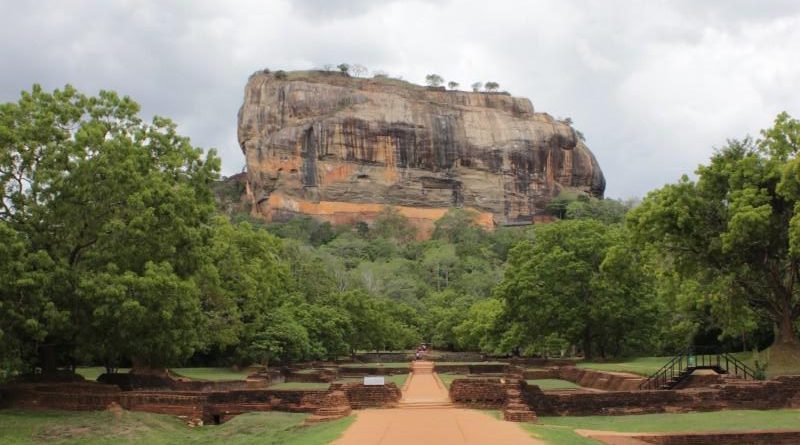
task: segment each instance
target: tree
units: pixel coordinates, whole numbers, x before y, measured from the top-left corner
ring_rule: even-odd
[[[356,77],[361,77],[365,76],[368,72],[368,70],[365,66],[358,64],[353,64],[350,68],[350,72]]]
[[[554,335],[575,344],[581,344],[584,355],[591,358],[597,348],[602,355],[617,354],[635,346],[639,339],[648,338],[658,314],[653,308],[650,283],[635,250],[626,243],[621,229],[592,220],[573,220],[537,226],[535,242],[522,242],[511,251],[504,279],[495,290],[495,295],[504,302],[505,311],[502,317],[512,326],[518,326],[520,347],[531,347]]]
[[[370,234],[374,237],[389,239],[399,244],[408,242],[412,240],[416,237],[416,229],[411,225],[410,221],[395,208],[388,205],[380,212],[376,218]]]
[[[59,283],[63,282],[63,270],[43,251],[33,252],[24,236],[10,228],[5,222],[0,221],[0,381],[19,371],[30,371],[37,351],[36,345],[44,341],[52,330],[58,330],[61,325],[69,324],[69,312],[57,309],[52,303],[51,293],[59,291]]]
[[[489,81],[491,82],[486,82],[485,87],[486,91],[493,92],[497,91],[499,89],[499,85],[497,82],[493,82]]]
[[[451,90],[455,90],[459,87],[459,83],[454,81],[449,81],[448,84],[448,88]]]
[[[129,271],[121,273],[114,267],[109,267],[108,271],[85,277],[80,282],[78,293],[81,298],[91,309],[92,316],[78,335],[79,351],[101,360],[110,368],[115,367],[125,358],[133,359],[134,369],[158,368],[177,363],[191,355],[202,344],[201,335],[204,322],[200,304],[199,290],[193,281],[182,279],[175,274],[168,263],[148,263],[142,275]]]
[[[431,87],[439,87],[444,81],[444,80],[440,75],[436,74],[428,74],[425,78],[426,84]]]
[[[640,240],[653,243],[672,257],[677,271],[685,278],[696,280],[722,314],[738,314],[751,310],[768,318],[775,326],[775,338],[772,348],[778,355],[788,354],[798,356],[800,347],[795,326],[800,313],[800,291],[796,285],[800,270],[800,163],[797,155],[800,150],[800,123],[784,112],[776,117],[773,127],[762,131],[762,139],[756,142],[749,138],[739,141],[733,140],[713,155],[709,163],[698,168],[696,182],[685,176],[679,182],[650,193],[639,206],[630,213],[628,223]],[[723,318],[718,320],[728,332],[738,332],[737,323],[729,323]]]
[[[267,367],[272,360],[276,359],[284,363],[300,360],[307,356],[310,348],[308,332],[298,321],[292,312],[291,308],[288,304],[262,314],[257,323],[253,323],[244,345],[248,358]]]
[[[480,92],[483,87],[483,83],[481,82],[474,82],[471,86],[473,92]]]
[[[45,252],[53,266],[49,270],[53,286],[48,292],[47,306],[68,318],[68,323],[52,324],[40,346],[40,364],[48,371],[54,367],[56,347],[68,355],[74,353],[77,339],[87,339],[86,331],[94,317],[94,298],[111,298],[112,289],[135,289],[139,303],[157,304],[147,293],[170,289],[183,293],[188,308],[198,303],[199,294],[190,290],[190,281],[203,263],[215,207],[210,185],[218,176],[219,160],[212,150],[205,154],[177,133],[175,124],[163,117],[154,117],[151,123],[145,123],[138,117],[139,105],[129,98],[105,91],[94,97],[85,96],[70,86],[47,94],[36,84],[30,92],[23,92],[19,102],[0,105],[0,189],[2,193],[0,220],[26,240],[30,252]],[[170,321],[189,330],[202,328],[191,311],[175,311]],[[109,324],[104,333],[109,336],[136,338],[138,331],[124,331],[135,326]],[[102,294],[87,293],[83,283],[100,276],[106,288]],[[153,362],[161,351],[136,349],[144,361]],[[144,338],[141,344],[160,349],[164,343]],[[180,353],[189,354],[195,344],[190,340]],[[161,332],[155,329],[150,335],[157,337]],[[36,343],[34,336],[24,341]],[[182,317],[193,322],[184,324]]]
[[[337,66],[337,67],[342,74],[347,75],[349,74],[350,69],[350,65],[346,63],[342,63],[338,65]]]

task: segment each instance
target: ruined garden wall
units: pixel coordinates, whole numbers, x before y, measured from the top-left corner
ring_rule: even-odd
[[[772,381],[719,385],[711,388],[663,391],[626,391],[558,393],[543,392],[539,387],[522,383],[522,391],[525,402],[539,415],[565,416],[570,415],[621,415],[666,412],[710,411],[728,409],[774,409],[800,407],[800,377],[780,377]],[[450,397],[454,404],[478,408],[501,408],[506,401],[506,393],[500,379],[456,379],[451,384]]]
[[[633,374],[607,372],[589,369],[578,368],[573,366],[557,367],[557,378],[570,381],[584,387],[598,389],[606,391],[631,391],[638,390],[640,384],[647,379]]]

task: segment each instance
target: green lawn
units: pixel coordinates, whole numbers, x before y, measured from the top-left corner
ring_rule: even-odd
[[[534,379],[525,381],[531,385],[535,385],[539,386],[543,390],[553,390],[576,389],[581,389],[582,387],[572,382],[566,380],[556,379]]]
[[[685,432],[790,429],[800,428],[800,410],[774,410],[766,411],[744,410],[674,414],[656,414],[621,416],[551,417],[540,417],[538,424],[524,424],[523,428],[552,445],[597,445],[596,441],[583,438],[574,432],[575,429],[582,429],[624,432]]]
[[[15,411],[0,411],[0,441],[5,445],[31,445],[57,443],[61,445],[105,445],[134,444],[163,445],[209,445],[223,443],[227,445],[275,445],[280,444],[309,445],[326,444],[336,439],[353,422],[354,417],[308,426],[302,426],[306,414],[276,412],[243,414],[220,426],[207,426],[199,428],[190,428],[174,416],[135,412],[124,412],[119,420],[111,412]]]
[[[625,359],[617,361],[611,361],[603,362],[599,361],[577,362],[576,366],[580,368],[595,369],[604,371],[619,372],[626,372],[649,377],[672,359],[670,355],[665,357],[642,357]],[[754,363],[753,354],[748,352],[730,354],[742,361],[753,369]]]
[[[170,371],[177,375],[196,380],[208,380],[212,381],[227,380],[243,380],[248,376],[248,371],[235,371],[229,368],[215,368],[203,367],[201,368],[171,368]],[[105,373],[105,368],[101,367],[79,367],[75,371],[88,380],[96,380],[101,374]],[[129,368],[120,368],[118,372],[128,372]]]
[[[439,373],[436,374],[448,390],[455,379],[466,378],[466,376],[462,374]]]

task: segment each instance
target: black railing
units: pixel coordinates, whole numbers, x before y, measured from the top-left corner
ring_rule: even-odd
[[[705,353],[697,353],[695,349],[690,349],[673,357],[661,368],[640,384],[639,388],[643,390],[665,390],[672,389],[694,372],[699,369],[713,370],[719,374],[729,374],[745,380],[756,380],[755,371],[740,360],[728,353],[723,352]]]

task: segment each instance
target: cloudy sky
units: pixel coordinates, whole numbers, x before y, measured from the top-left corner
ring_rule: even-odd
[[[241,171],[245,162],[236,140],[236,116],[248,75],[257,69],[305,69],[349,61],[421,84],[426,73],[438,73],[463,85],[491,79],[513,94],[530,98],[536,109],[560,117],[571,117],[597,156],[608,180],[607,196],[624,198],[638,196],[690,172],[728,139],[758,134],[783,109],[800,117],[800,2],[793,0],[686,0],[664,1],[568,0],[472,1],[308,0],[174,1],[158,0],[36,1],[0,0],[0,101],[16,101],[20,91],[37,82],[52,90],[69,82],[88,94],[112,88],[139,101],[146,116],[157,114],[173,118],[197,146],[218,148],[226,175]]]

